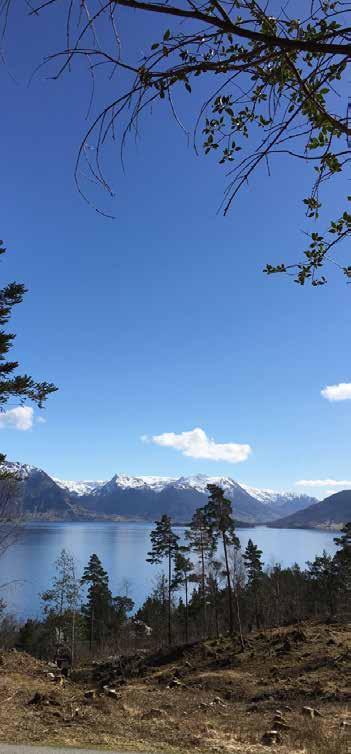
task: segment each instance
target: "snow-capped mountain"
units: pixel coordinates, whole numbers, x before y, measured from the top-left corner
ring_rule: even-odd
[[[22,480],[28,479],[33,473],[41,471],[40,469],[34,466],[27,464],[22,464],[18,462],[6,462],[1,466],[1,470],[13,474],[17,479]]]
[[[115,474],[110,481],[103,483],[105,491],[112,490],[117,487],[124,490],[151,490],[157,492],[161,492],[166,487],[171,484],[176,480],[171,477],[151,476],[140,476],[136,477],[123,474]]]
[[[89,494],[93,494],[95,490],[99,489],[103,485],[107,482],[103,481],[77,481],[61,480],[53,476],[53,481],[62,489],[66,491],[71,495],[78,497]]]
[[[178,521],[188,521],[196,508],[202,506],[207,499],[207,483],[217,483],[224,488],[228,496],[235,500],[237,514],[245,521],[263,520],[267,519],[267,511],[260,503],[249,496],[233,479],[221,477],[211,477],[204,475],[177,478],[152,476],[130,476],[122,474],[116,474],[113,478],[93,491],[90,495],[80,497],[80,503],[91,512],[107,515],[129,515],[153,519],[165,512]]]
[[[243,483],[240,483],[240,486],[247,491],[250,495],[254,497],[258,500],[264,503],[281,505],[290,501],[295,501],[306,496],[292,492],[280,492],[270,489],[262,489],[249,486]]]
[[[132,490],[151,491],[159,493],[169,488],[176,490],[190,490],[207,495],[207,484],[215,484],[221,487],[230,498],[234,498],[236,494],[244,492],[249,496],[257,501],[270,505],[282,506],[292,504],[298,501],[304,502],[306,497],[309,505],[315,499],[291,492],[281,492],[270,489],[264,489],[253,487],[236,481],[230,477],[216,476],[211,476],[200,474],[187,477],[140,476],[136,477],[122,474],[115,474],[109,482],[73,482],[60,484],[71,485],[72,492],[78,492],[75,486],[79,485],[82,491],[78,494],[85,494],[84,488],[86,485],[86,493],[98,494],[101,490],[105,494],[118,488],[122,490]],[[56,480],[59,485],[61,482]]]
[[[94,494],[103,487],[107,490],[111,490],[117,487],[125,490],[129,489],[152,490],[159,493],[169,486],[179,489],[192,489],[202,494],[207,494],[207,484],[216,484],[229,493],[241,488],[257,499],[265,502],[276,501],[282,496],[286,497],[290,494],[293,498],[294,493],[281,493],[270,490],[260,490],[235,481],[231,477],[213,476],[202,474],[186,477],[171,477],[146,475],[140,476],[132,476],[118,473],[108,481],[67,481],[53,477],[54,481],[61,487],[71,493],[77,495]]]
[[[204,505],[207,499],[207,484],[215,484],[223,488],[227,497],[233,501],[233,509],[235,520],[250,523],[265,523],[299,511],[317,502],[314,498],[293,493],[283,493],[267,489],[260,489],[239,483],[230,477],[204,475],[200,474],[187,477],[144,476],[133,476],[120,473],[114,475],[109,481],[67,481],[52,477],[39,468],[25,464],[7,462],[5,469],[12,471],[19,480],[17,496],[18,503],[25,515],[44,518],[67,519],[127,516],[153,520],[166,512],[176,521],[189,521],[195,509]]]
[[[119,473],[115,475],[108,481],[92,487],[84,492],[84,483],[80,483],[82,491],[80,503],[93,514],[136,516],[153,519],[164,512],[179,520],[188,520],[196,508],[203,505],[207,497],[207,484],[216,484],[224,489],[225,493],[232,501],[236,519],[250,523],[263,523],[299,510],[313,503],[314,499],[306,496],[254,488],[239,483],[230,477],[212,476],[201,474],[186,477],[132,476]]]
[[[188,477],[181,477],[177,480],[173,480],[173,486],[178,489],[193,489],[202,494],[207,494],[207,484],[214,484],[219,486],[227,493],[235,491],[240,485],[229,477],[209,476],[203,474],[200,474]]]
[[[7,462],[1,467],[3,471],[11,472],[16,482],[12,492],[12,500],[13,514],[22,516],[29,519],[70,520],[77,518],[70,496],[45,472],[37,467],[16,462]]]

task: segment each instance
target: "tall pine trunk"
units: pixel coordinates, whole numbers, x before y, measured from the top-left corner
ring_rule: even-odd
[[[201,582],[202,596],[203,618],[203,635],[206,639],[207,633],[207,619],[206,600],[205,577],[205,568],[204,549],[203,538],[202,540],[203,535],[201,533]]]
[[[261,628],[261,618],[259,606],[258,593],[258,589],[257,584],[254,589],[254,594],[255,612],[255,616],[256,626],[259,631]]]
[[[75,658],[75,631],[76,617],[76,613],[75,608],[73,608],[72,617],[72,626],[71,647],[71,664],[72,668],[74,666]]]
[[[227,545],[225,535],[223,532],[222,538],[225,560],[226,572],[227,584],[228,596],[229,618],[229,628],[230,634],[234,634],[233,606],[233,599],[231,583],[230,578],[230,573],[228,560]]]
[[[245,649],[245,644],[243,636],[240,608],[238,589],[237,584],[235,586],[235,598],[236,606],[237,618],[239,633],[240,642],[242,651],[246,650]]]
[[[218,609],[218,587],[217,580],[215,581],[214,592],[214,603],[215,621],[216,637],[218,640],[219,636],[219,630]]]
[[[94,609],[93,606],[91,610],[90,623],[90,645],[89,643],[90,649],[90,653],[92,650],[93,640],[94,622]]]
[[[171,586],[172,568],[172,564],[171,549],[169,546],[169,553],[168,557],[169,563],[168,588],[168,643],[170,646],[172,642],[171,617]]]

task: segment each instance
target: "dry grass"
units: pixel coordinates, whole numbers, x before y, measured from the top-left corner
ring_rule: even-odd
[[[9,652],[0,657],[0,741],[59,744],[175,754],[194,750],[206,754],[335,754],[351,754],[351,727],[341,727],[342,721],[351,722],[348,700],[351,696],[350,680],[351,668],[351,627],[328,627],[308,624],[294,634],[294,629],[266,632],[252,637],[245,653],[240,653],[236,644],[226,639],[194,646],[167,658],[155,657],[141,669],[141,675],[130,679],[121,687],[118,701],[100,694],[90,701],[84,697],[87,686],[69,681],[60,687],[47,678],[48,666],[24,654]],[[279,709],[288,725],[277,745],[264,746],[261,741],[263,734],[272,728]],[[311,721],[303,715],[303,707],[307,705],[318,709],[323,715]],[[27,704],[37,691],[48,698],[36,705]],[[181,685],[168,689],[168,683],[177,674]]]
[[[319,721],[312,721],[304,725],[302,730],[296,732],[296,744],[308,754],[350,754],[350,731],[344,730],[340,727],[336,728],[332,721],[326,721],[322,723]]]

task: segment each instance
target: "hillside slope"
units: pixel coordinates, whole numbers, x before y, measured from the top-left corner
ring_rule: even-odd
[[[170,754],[186,754],[195,750],[201,754],[293,754],[344,754],[349,751],[351,716],[348,706],[351,696],[349,681],[350,669],[351,627],[308,623],[250,634],[245,652],[241,652],[238,640],[224,637],[160,652],[145,651],[76,669],[69,680],[62,679],[54,668],[21,652],[0,652],[0,742],[59,745],[71,747]],[[264,745],[265,735],[273,728],[277,737],[268,747]],[[110,696],[107,689],[116,689]]]
[[[320,502],[308,507],[303,510],[270,523],[269,526],[276,528],[338,528],[343,524],[351,520],[351,490],[344,490],[330,496]]]
[[[70,496],[55,483],[51,477],[42,470],[36,467],[17,463],[7,463],[6,468],[13,473],[18,481],[14,488],[14,493],[13,506],[14,514],[18,513],[26,519],[51,520],[75,520],[77,517],[77,513],[72,504]],[[0,492],[2,486],[7,484],[0,481]]]

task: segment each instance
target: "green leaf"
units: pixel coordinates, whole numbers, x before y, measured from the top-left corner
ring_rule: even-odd
[[[163,36],[163,40],[165,41],[169,40],[171,35],[171,31],[168,29],[167,29],[164,34]]]

